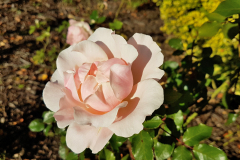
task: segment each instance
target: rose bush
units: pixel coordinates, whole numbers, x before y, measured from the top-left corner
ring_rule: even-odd
[[[67,38],[67,44],[74,45],[72,44],[77,44],[77,43],[87,39],[92,33],[92,29],[91,31],[89,24],[85,22],[81,21],[82,22],[78,22],[74,20],[69,20],[69,23],[70,25],[68,29]]]
[[[115,34],[112,30],[104,28],[99,28],[86,40],[71,46],[60,53],[57,59],[57,69],[51,77],[51,81],[46,84],[43,93],[43,98],[46,105],[49,109],[55,112],[54,116],[60,129],[69,125],[66,136],[66,142],[68,146],[73,152],[78,153],[82,152],[87,148],[91,149],[94,154],[102,149],[114,133],[119,136],[125,137],[129,137],[140,132],[143,128],[142,124],[147,116],[151,115],[153,111],[159,108],[163,102],[163,90],[161,86],[157,81],[164,75],[163,71],[159,69],[163,62],[163,55],[158,45],[154,42],[150,36],[137,33],[127,41],[122,37]]]

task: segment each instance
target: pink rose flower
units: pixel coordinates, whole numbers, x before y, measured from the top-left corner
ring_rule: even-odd
[[[95,153],[99,152],[106,144],[114,133],[119,136],[125,137],[129,137],[140,132],[143,128],[142,124],[147,116],[151,115],[154,111],[160,107],[163,102],[163,90],[161,86],[157,81],[164,75],[164,71],[159,69],[163,62],[163,55],[158,45],[154,42],[150,36],[137,33],[127,41],[122,37],[114,33],[111,29],[99,28],[86,40],[71,46],[60,53],[57,59],[57,69],[51,77],[51,81],[46,84],[43,93],[43,98],[46,105],[49,109],[55,112],[54,116],[57,122],[58,127],[62,128],[69,126],[67,130],[66,139],[67,146],[75,153],[79,153],[89,148]]]
[[[85,22],[78,22],[74,20],[69,20],[69,23],[70,25],[68,29],[67,38],[67,44],[74,45],[72,44],[76,44],[81,41],[86,40],[87,40],[90,35],[92,34],[92,30],[90,28],[89,24]]]

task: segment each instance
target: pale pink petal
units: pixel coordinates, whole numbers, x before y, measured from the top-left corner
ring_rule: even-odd
[[[90,63],[84,63],[83,65],[79,67],[78,72],[79,78],[81,82],[85,82],[84,81],[90,69],[92,64]]]
[[[134,46],[137,50],[138,51],[138,55],[137,59],[133,62],[132,67],[133,76],[134,80],[134,84],[135,84],[143,80],[148,78],[145,77],[148,77],[148,74],[152,69],[157,68],[163,63],[163,55],[161,52],[161,50],[157,44],[153,41],[151,37],[143,34],[136,33],[134,36],[129,39],[128,44],[130,44]],[[157,79],[157,77],[153,77],[156,79]]]
[[[56,69],[52,76],[51,77],[51,82],[55,82],[63,86],[64,86],[64,77],[61,75],[60,74],[57,69]]]
[[[69,22],[70,25],[73,25],[77,23],[78,22],[72,19],[70,19]]]
[[[70,26],[69,28],[68,26],[67,38],[66,43],[71,45],[75,44],[79,42],[83,39],[83,34],[82,36],[81,31],[79,27],[75,26]]]
[[[140,132],[143,128],[142,124],[147,116],[151,115],[152,113],[162,105],[164,99],[163,90],[160,84],[158,84],[155,80],[151,79],[150,79],[139,82],[138,84],[134,85],[133,89],[128,98],[131,97],[128,101],[128,105],[125,107],[120,109],[118,113],[118,121],[115,122],[109,127],[108,128],[113,131],[116,135],[124,137],[129,137]]]
[[[108,82],[109,81],[109,77],[106,77],[102,72],[98,71],[96,74],[96,78],[97,82],[101,84],[101,83]]]
[[[86,57],[82,54],[78,52],[73,52],[72,50],[74,46],[74,45],[71,46],[61,52],[60,53],[57,59],[56,64],[57,62],[57,68],[59,73],[63,78],[63,73],[68,70],[73,70],[77,67],[75,66],[80,66],[84,63],[86,62]]]
[[[80,101],[78,93],[78,87],[76,87],[76,85],[74,75],[76,73],[69,73],[65,72],[64,75],[64,84],[65,82],[64,86],[71,91],[72,95],[72,96],[76,101]]]
[[[74,111],[73,107],[86,108],[86,105],[84,103],[76,101],[72,96],[71,92],[70,90],[65,88],[63,90],[65,94],[65,96],[60,99],[59,104],[60,108],[54,115],[55,118],[57,122],[57,124],[59,128],[63,128],[67,126],[74,121]]]
[[[99,86],[98,90],[93,94],[86,98],[84,102],[92,107],[93,109],[104,112],[107,112],[111,110],[117,106],[119,103],[120,105],[120,101],[116,98],[112,89],[109,82],[106,82]]]
[[[98,131],[98,132],[97,136],[93,139],[93,141],[90,146],[90,149],[93,151],[91,152],[95,154],[102,150],[107,143],[109,141],[113,134],[113,132],[107,128],[103,127],[105,128],[100,128]]]
[[[89,40],[84,40],[86,41],[82,41],[77,44],[73,47],[73,51],[78,53],[82,53],[86,58],[86,62],[88,63],[92,63],[96,61],[104,61],[108,60],[108,58],[106,54],[102,49],[101,47],[100,47],[95,43]]]
[[[147,73],[145,77],[143,78],[148,79],[155,79],[157,81],[161,79],[165,73],[164,71],[158,68],[153,68],[155,69],[149,70],[145,73]]]
[[[91,75],[96,76],[96,73],[98,69],[96,64],[94,63],[92,63],[91,67],[88,74]]]
[[[138,52],[135,47],[131,46],[133,45],[126,44],[124,45],[122,45],[121,50],[121,56],[123,60],[125,60],[126,63],[128,63],[132,64],[134,60],[138,57]]]
[[[56,112],[59,108],[59,103],[60,99],[66,94],[62,91],[64,88],[64,87],[56,82],[55,83],[51,82],[48,82],[45,87],[43,91],[43,99],[46,106],[46,107],[52,111]]]
[[[74,111],[74,116],[75,122],[76,122],[81,125],[90,125],[96,127],[107,127],[111,125],[114,121],[115,120],[119,109],[127,106],[128,102],[125,101],[119,104],[119,105],[109,112],[105,113],[106,114],[99,115],[93,114],[86,111],[80,107],[74,107],[75,113]]]
[[[116,34],[112,34],[112,36],[115,42],[119,49],[120,49],[121,46],[127,44],[127,41],[121,36]]]
[[[63,96],[65,97],[61,98],[59,104],[60,104],[60,108],[54,115],[54,117],[57,122],[58,127],[60,128],[64,128],[74,121],[74,111],[73,107],[76,105],[68,99],[67,96]]]
[[[102,28],[98,28],[88,39],[89,40],[95,42],[104,50],[108,57],[108,59],[113,58],[121,58],[121,54],[119,49],[118,51],[118,48],[115,42],[115,41],[112,36],[113,32],[111,29]]]
[[[136,48],[131,45],[127,44],[126,40],[121,36],[116,34],[113,34],[112,36],[115,41],[117,46],[121,53],[121,58],[124,60],[126,61],[124,62],[131,63],[137,58],[138,54],[137,50],[136,49]]]
[[[95,77],[91,75],[88,75],[86,79],[82,84],[81,89],[81,94],[83,102],[89,95],[90,95],[94,93],[95,93],[96,89],[97,91],[98,86],[97,86],[98,84]]]
[[[108,60],[107,61],[102,63],[102,64],[98,66],[98,71],[102,72],[105,77],[109,78],[110,76],[110,69],[112,65],[117,64],[125,65],[125,62],[122,60],[117,58],[113,58]]]
[[[117,99],[122,100],[127,97],[130,93],[132,89],[133,85],[133,78],[131,69],[131,65],[125,65],[115,64],[111,67],[110,78],[110,84]]]
[[[114,133],[107,128],[96,128],[92,126],[84,125],[79,125],[75,122],[69,125],[66,136],[66,141],[67,145],[72,151],[76,153],[80,153],[84,151],[87,147],[88,148],[92,149],[92,152],[95,153],[99,152],[100,150],[104,148],[104,147],[107,143],[113,134]]]

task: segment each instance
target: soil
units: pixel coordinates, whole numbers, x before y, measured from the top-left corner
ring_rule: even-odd
[[[56,28],[64,21],[73,18],[80,20],[90,21],[89,16],[93,10],[98,10],[100,16],[106,16],[106,20],[104,23],[95,25],[94,29],[101,26],[108,27],[108,22],[113,22],[116,12],[119,8],[121,1],[109,0],[75,0],[71,3],[66,3],[61,0],[1,0],[0,3],[0,158],[13,159],[60,159],[58,152],[59,144],[59,137],[46,137],[42,132],[36,133],[29,130],[28,126],[31,121],[36,118],[41,118],[43,112],[48,110],[45,106],[42,100],[42,91],[45,85],[52,73],[51,62],[39,65],[33,64],[32,58],[39,49],[43,48],[42,44],[36,42],[36,37],[40,35],[42,31],[38,30],[33,34],[29,35],[30,26],[35,24],[35,20],[45,20],[51,28]],[[158,29],[164,24],[160,17],[158,7],[153,3],[149,1],[135,9],[124,3],[118,15],[118,20],[123,21],[123,28],[116,33],[123,33],[125,37],[131,37],[135,32],[151,35],[155,41],[159,44],[165,57],[165,60],[174,60],[179,61],[179,57],[175,57],[171,55],[173,50],[164,42],[168,37]],[[227,153],[229,159],[240,159],[240,128],[239,130],[240,119],[228,126],[224,125],[227,119],[228,112],[217,106],[211,105],[205,107],[205,112],[201,114],[188,125],[194,126],[200,123],[204,123],[214,128],[211,138],[206,142],[222,149]],[[51,40],[50,44],[56,47],[58,52],[64,46],[65,40],[62,35],[53,29],[51,29]],[[66,34],[66,29],[62,32]],[[47,74],[47,78],[42,77]]]

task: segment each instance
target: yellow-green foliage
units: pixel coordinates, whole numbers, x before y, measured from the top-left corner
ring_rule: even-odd
[[[205,22],[209,21],[206,15],[214,11],[223,0],[153,0],[160,8],[161,17],[164,22],[164,26],[159,29],[170,35],[173,35],[178,38],[182,39],[184,50],[187,50],[187,46],[195,40],[200,40],[197,36],[197,32],[198,28],[204,24]],[[237,42],[236,39],[231,40],[225,37],[221,29],[220,29],[214,37],[206,39],[204,43],[199,47],[195,49],[197,49],[197,53],[201,53],[201,47],[210,47],[214,50],[212,55],[218,55],[222,56],[224,61],[230,56],[232,55],[231,46],[236,46]],[[185,52],[188,54],[190,51]]]

